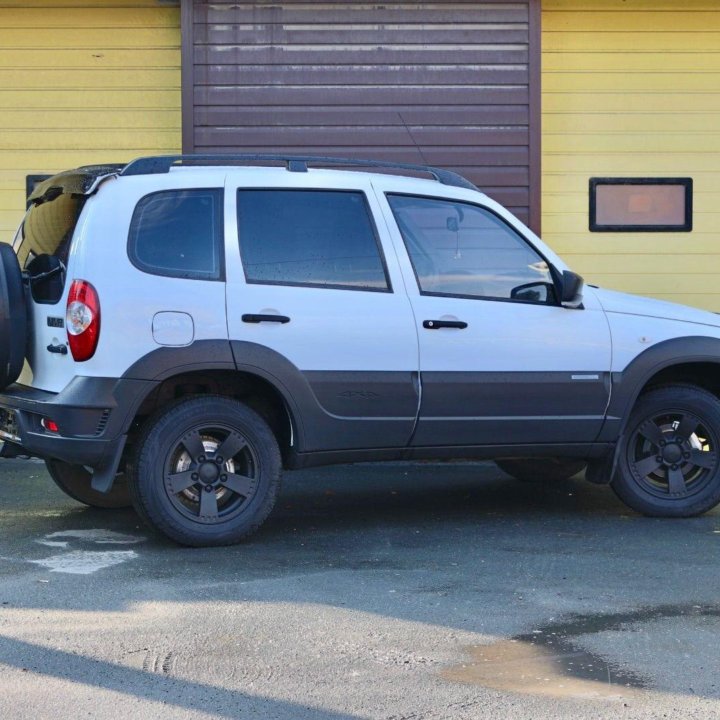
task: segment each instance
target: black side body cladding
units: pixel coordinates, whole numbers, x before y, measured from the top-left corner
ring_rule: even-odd
[[[597,439],[570,436],[563,443],[522,434],[509,443],[495,436],[457,438],[457,444],[423,442],[410,445],[419,403],[417,372],[303,372],[278,353],[262,345],[243,341],[213,340],[199,341],[183,348],[159,348],[135,363],[121,379],[77,377],[60,393],[51,393],[15,384],[0,393],[0,407],[13,410],[22,447],[31,454],[94,467],[93,487],[108,491],[120,463],[128,432],[140,407],[163,380],[186,373],[213,370],[238,371],[265,381],[278,393],[286,407],[293,428],[294,442],[287,464],[292,467],[376,460],[408,460],[460,457],[473,458],[555,456],[594,458],[610,457],[638,395],[657,373],[676,364],[713,363],[720,369],[720,339],[692,337],[664,341],[644,351],[622,372],[612,374],[612,392],[607,416]],[[501,411],[502,397],[498,394],[503,378],[499,376],[487,387],[477,389],[479,400],[488,405],[489,416]],[[441,395],[428,395],[426,409],[440,416],[447,412]],[[580,389],[596,400],[602,396],[603,378]],[[50,417],[60,426],[60,434],[47,431],[40,422],[45,417]],[[472,380],[482,384],[482,373],[473,378],[458,378],[461,383]],[[553,389],[553,373],[547,379],[547,389]],[[505,410],[520,410],[510,402]]]
[[[238,370],[257,375],[268,381],[280,392],[293,419],[296,436],[295,451],[302,452],[320,451],[331,448],[340,450],[405,447],[409,441],[415,421],[419,399],[412,372],[303,372],[277,352],[258,344],[232,340],[231,345]]]

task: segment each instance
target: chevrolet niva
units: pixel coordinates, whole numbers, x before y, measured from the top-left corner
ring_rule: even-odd
[[[711,510],[720,500],[720,315],[589,286],[514,216],[456,173],[429,167],[325,158],[270,156],[169,156],[138,159],[126,165],[80,167],[39,183],[12,245],[0,243],[0,438],[5,456],[24,454],[43,458],[54,481],[71,497],[99,508],[133,505],[145,521],[180,543],[197,546],[235,543],[259,527],[276,501],[282,469],[343,462],[453,458],[491,458],[514,477],[567,478],[585,468],[588,481],[608,484],[628,506],[649,516],[688,517]]]

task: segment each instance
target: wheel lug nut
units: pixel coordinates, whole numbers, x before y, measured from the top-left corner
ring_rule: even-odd
[[[663,461],[663,460],[662,456],[658,455],[657,457],[656,455],[656,460],[658,463],[662,463]]]
[[[205,462],[206,459],[204,455],[200,455],[202,456],[199,456],[198,461],[201,463]]]
[[[665,447],[667,444],[668,443],[664,440],[661,440],[660,443],[660,447]]]
[[[672,465],[671,469],[674,471],[678,469],[678,467],[675,463],[674,465]]]
[[[224,462],[224,459],[220,456],[219,456],[215,458],[215,462],[220,465]]]
[[[199,477],[197,473],[193,473],[191,476],[192,480],[198,480]]]
[[[213,490],[213,486],[208,484],[208,485],[205,486],[205,490],[208,492],[212,492]]]
[[[692,454],[688,452],[684,452],[683,455],[684,458],[686,459],[690,459],[691,455]]]
[[[220,480],[222,481],[220,482],[225,482],[227,479],[227,475],[221,475]]]

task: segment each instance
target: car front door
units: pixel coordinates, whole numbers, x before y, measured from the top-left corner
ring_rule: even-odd
[[[312,173],[285,173],[256,171],[254,184],[229,179],[226,185],[226,234],[227,315],[230,340],[238,367],[264,376],[283,393],[294,414],[297,445],[303,451],[330,451],[367,448],[401,448],[408,444],[419,410],[418,340],[410,304],[392,243],[382,238],[374,218],[381,213],[369,182],[359,177],[354,185],[330,190],[313,183]]]
[[[379,180],[375,186],[391,232],[396,242],[419,333],[422,398],[419,422],[412,441],[415,446],[450,446],[562,444],[592,442],[600,431],[609,398],[611,345],[607,320],[591,289],[587,289],[582,309],[568,309],[559,304],[548,263],[517,229],[489,206],[442,197],[427,197],[393,193]]]

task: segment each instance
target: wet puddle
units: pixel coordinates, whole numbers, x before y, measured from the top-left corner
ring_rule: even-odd
[[[720,617],[720,608],[711,606],[683,605],[665,605],[624,613],[576,616],[540,627],[533,631],[492,645],[473,646],[466,649],[469,655],[468,662],[443,670],[441,675],[444,679],[456,682],[471,683],[498,690],[545,696],[581,698],[627,698],[637,694],[644,688],[652,687],[649,679],[628,669],[616,666],[599,656],[581,648],[580,637],[610,631],[621,631],[631,625],[667,618],[702,616]]]

